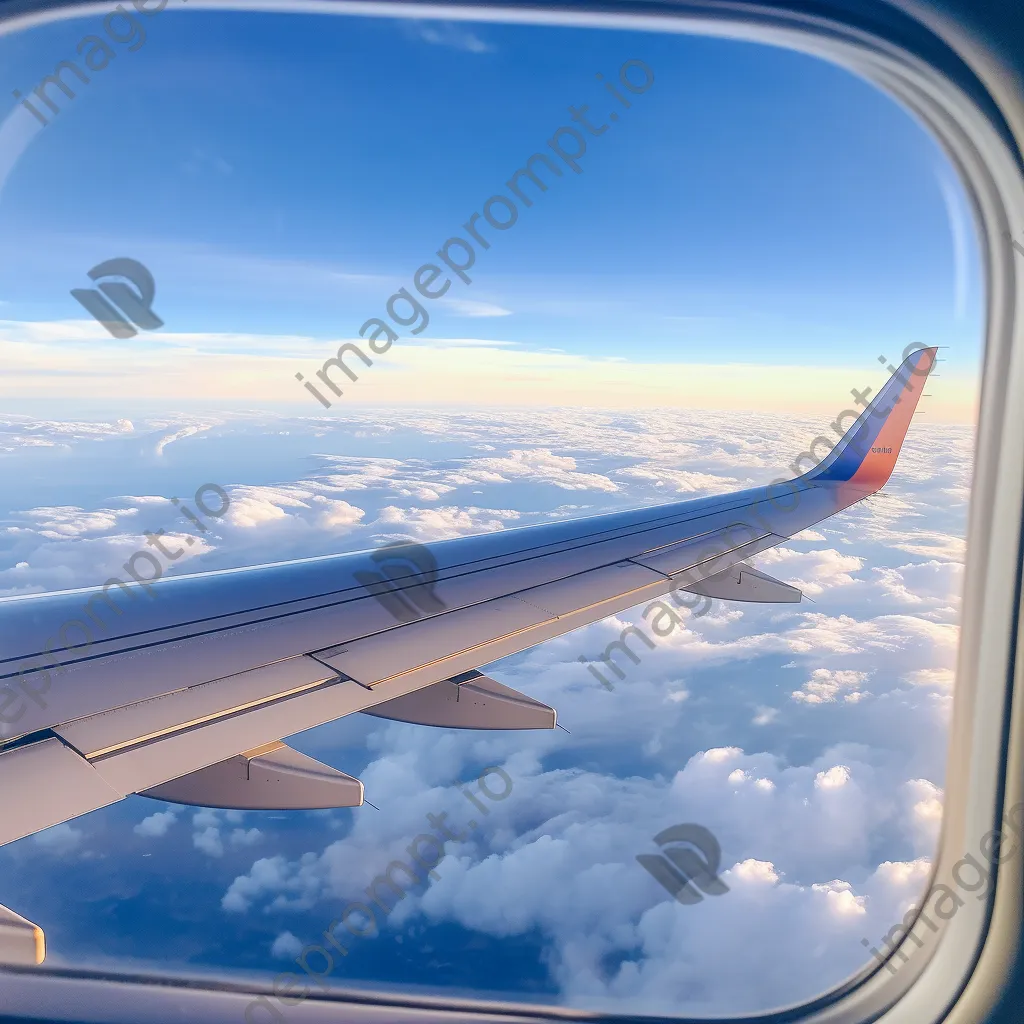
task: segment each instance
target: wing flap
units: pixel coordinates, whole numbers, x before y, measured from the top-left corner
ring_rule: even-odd
[[[539,608],[510,596],[422,620],[344,645],[317,652],[315,658],[367,686],[373,686],[408,671],[436,663],[484,644],[538,625],[555,617]]]
[[[693,539],[673,544],[641,554],[630,560],[671,577],[684,574],[690,579],[698,580],[718,573],[736,561],[782,542],[785,538],[738,521],[725,529]]]
[[[118,790],[102,777],[88,761],[57,737],[49,736],[0,751],[0,792],[4,793],[0,819],[0,845],[121,800],[131,789]]]
[[[66,724],[54,730],[88,758],[93,759],[176,732],[193,728],[218,718],[226,718],[248,710],[271,704],[322,684],[336,675],[313,658],[297,657],[227,677],[185,688]]]
[[[518,599],[547,612],[551,617],[560,619],[572,614],[576,614],[621,596],[639,593],[652,586],[659,589],[665,582],[665,577],[656,571],[627,560],[599,569],[590,571],[521,591],[515,595]],[[632,604],[642,599],[635,598]]]
[[[194,724],[97,755],[91,762],[98,773],[114,787],[132,794],[148,789],[224,760],[253,747],[276,741],[283,735],[291,735],[362,709],[367,702],[360,696],[366,690],[351,680],[329,681],[278,700]]]

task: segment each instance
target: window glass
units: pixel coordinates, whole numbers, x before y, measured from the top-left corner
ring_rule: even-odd
[[[315,811],[206,810],[137,796],[0,847],[0,902],[45,928],[48,966],[93,965],[276,977],[281,996],[251,1004],[251,1021],[286,1019],[290,1004],[323,986],[474,996],[640,1014],[750,1014],[813,997],[884,956],[894,928],[927,885],[942,813],[983,323],[983,280],[964,193],[939,145],[904,108],[850,72],[806,55],[726,39],[564,26],[187,10],[172,0],[50,22],[0,38],[10,110],[0,129],[0,412],[0,620],[25,595],[352,551],[403,539],[423,543],[743,490],[803,473],[825,456],[909,352],[942,346],[891,479],[879,492],[752,559],[754,568],[803,592],[800,604],[702,599],[667,616],[647,602],[488,666],[492,678],[557,709],[560,730],[490,732],[440,729],[352,714],[288,740],[293,747],[360,779],[373,806]]]

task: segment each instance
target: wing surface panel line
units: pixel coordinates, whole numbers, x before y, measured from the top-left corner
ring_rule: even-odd
[[[463,579],[476,573],[492,571],[496,568],[508,569],[552,555],[570,552],[579,552],[609,540],[623,539],[675,525],[683,526],[687,523],[707,518],[725,511],[735,511],[751,508],[768,499],[760,498],[754,501],[724,509],[723,508],[692,510],[696,513],[677,520],[677,516],[667,517],[667,521],[645,523],[642,530],[622,528],[614,532],[623,536],[603,537],[598,535],[582,538],[580,542],[569,546],[563,545],[545,554],[531,554],[505,562],[500,566],[486,566],[471,568],[477,563],[465,563],[469,568],[464,572],[437,580],[437,584]],[[242,621],[232,623],[228,623],[201,631],[194,631],[187,634],[187,640],[195,640],[251,625],[253,626],[282,620],[295,615],[301,615],[309,612],[341,607],[347,604],[366,599],[366,593],[360,588],[352,588],[356,595],[344,600],[315,604],[307,608],[296,609],[260,618],[253,616],[253,611],[234,612],[219,616],[213,616],[196,622],[212,622],[229,617],[237,617]],[[149,650],[182,639],[178,634],[116,649],[112,651],[101,651],[69,659],[60,663],[65,668],[79,665],[105,658],[120,656],[140,651]],[[168,630],[182,631],[187,629],[189,624],[177,624],[171,627],[161,627],[142,630],[137,633],[126,633],[118,637],[96,642],[99,644],[114,645],[118,640],[131,639]],[[5,663],[22,662],[36,658],[49,657],[52,652],[43,651],[32,654],[25,654],[5,659],[0,659],[0,667]],[[322,601],[322,597],[318,596],[264,607],[261,611],[267,608],[283,607],[299,600],[310,601]],[[0,682],[22,674],[16,670],[5,672],[0,669]],[[655,551],[660,547],[666,547],[692,539],[687,537],[679,541],[673,541],[647,550],[644,554]],[[800,488],[800,492],[821,489],[821,485],[812,484]],[[445,612],[426,613],[423,618],[444,614]],[[402,628],[403,623],[396,623],[386,629]],[[606,564],[614,564],[623,558],[616,558]],[[707,536],[718,531],[711,530],[700,536]],[[45,666],[40,666],[38,670],[45,670]],[[565,578],[569,578],[574,573],[569,573]],[[346,590],[337,593],[350,593]],[[415,582],[411,582],[411,586],[416,586]],[[373,633],[364,635],[377,635]]]
[[[107,756],[140,746],[172,734],[186,731],[219,719],[232,717],[240,713],[277,702],[307,691],[333,684],[335,679],[325,681],[315,682],[300,685],[267,698],[261,698],[228,708],[223,711],[202,716],[188,722],[154,731],[148,734],[133,738],[131,741],[112,745],[92,751],[85,755],[90,762],[103,760]]]
[[[662,517],[582,535],[573,539],[547,543],[501,556],[491,556],[439,570],[438,583],[451,581],[478,572],[488,571],[497,568],[507,568],[549,555],[573,551],[582,551],[609,540],[624,539],[665,527],[696,521],[722,512],[746,509],[766,501],[768,488],[755,488],[741,493],[745,498],[737,501],[737,495],[730,496],[735,504],[729,504],[728,497],[720,503],[712,503],[714,496],[673,503],[667,507],[676,510]],[[291,604],[317,602],[340,595],[353,594],[349,599],[331,600],[304,608],[269,616],[263,619],[244,618],[243,622],[270,621],[292,614],[300,614],[306,611],[333,607],[363,598],[366,592],[359,586],[310,597],[297,598],[249,609],[184,622],[169,626],[153,627],[99,641],[102,644],[113,644],[122,639],[139,637],[172,629],[181,630],[207,622],[214,622],[230,617],[252,616],[259,612],[286,607]],[[0,667],[6,662],[23,661],[35,657],[47,657],[51,653],[45,650],[6,658],[0,658]],[[109,656],[110,652],[99,652],[63,662],[69,665]],[[199,574],[190,574],[189,576],[169,577],[153,585],[157,586],[185,578],[198,578]],[[819,489],[823,486],[812,482],[799,487],[800,492]],[[135,648],[124,648],[117,650],[118,654],[153,645],[142,644]],[[272,563],[268,566],[252,567],[253,571],[290,563]],[[44,595],[31,595],[25,598],[14,598],[11,600],[31,600]],[[500,565],[480,564],[494,561],[504,557]],[[8,678],[15,673],[0,672],[0,679]],[[234,628],[237,624],[225,624],[217,629]],[[623,515],[641,509],[607,515]],[[410,586],[417,585],[415,579],[410,577]],[[190,636],[206,635],[193,631]],[[688,505],[693,507],[688,510],[679,507]],[[168,642],[165,638],[154,643]],[[439,575],[450,571],[452,575]],[[329,558],[349,556],[325,556]],[[534,527],[523,527],[524,531]],[[553,549],[545,553],[544,548]],[[465,572],[454,572],[463,568]],[[760,496],[752,497],[756,492]]]

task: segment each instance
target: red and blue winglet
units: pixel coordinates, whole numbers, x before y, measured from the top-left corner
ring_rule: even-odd
[[[933,369],[938,349],[932,347],[918,350],[907,358],[847,432],[836,447],[821,463],[802,478],[809,483],[833,482],[853,485],[869,494],[879,490],[891,476],[929,373]]]

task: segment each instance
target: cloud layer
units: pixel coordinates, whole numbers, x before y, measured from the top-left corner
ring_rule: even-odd
[[[915,425],[892,482],[878,495],[754,560],[760,568],[801,588],[811,601],[797,606],[717,605],[641,652],[609,692],[577,660],[596,657],[629,625],[647,625],[638,607],[490,666],[493,676],[555,707],[569,733],[474,733],[420,728],[356,716],[295,738],[294,745],[361,778],[374,809],[283,815],[189,810],[133,800],[0,851],[28,888],[60,854],[71,859],[103,899],[156,900],[170,880],[189,894],[161,905],[174,928],[146,934],[145,955],[180,962],[297,970],[293,959],[428,825],[427,814],[444,814],[466,838],[449,844],[436,881],[407,893],[374,937],[357,939],[337,981],[446,987],[627,1013],[750,1014],[816,995],[869,961],[860,939],[876,942],[923,889],[941,817],[945,751],[955,656],[971,438],[965,428]],[[824,425],[795,417],[686,413],[457,413],[414,411],[350,414],[341,419],[224,415],[80,424],[7,419],[4,446],[22,454],[57,448],[87,460],[106,445],[132,445],[140,482],[157,459],[198,466],[231,494],[231,508],[174,568],[189,571],[352,549],[399,537],[431,540],[715,493],[770,480]],[[192,528],[165,494],[130,483],[125,493],[38,503],[27,488],[0,533],[0,587],[6,595],[101,582],[156,528],[183,538]],[[680,822],[700,822],[719,838],[727,893],[688,907],[675,902],[636,862],[636,854],[657,852],[652,836]],[[515,782],[510,796],[480,815],[463,792],[487,765],[500,765]],[[500,985],[482,959],[466,953],[482,944],[502,959]],[[113,957],[121,947],[115,934],[99,934],[98,949]],[[138,855],[141,860],[126,894],[122,859]],[[260,446],[260,464],[242,459],[246,444]],[[71,934],[54,955],[78,956]]]

